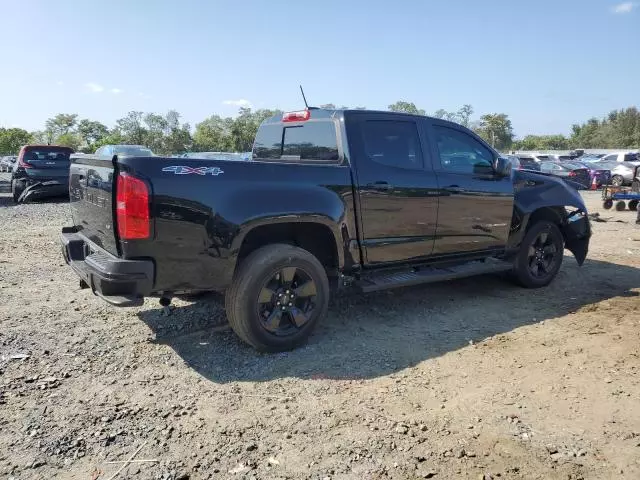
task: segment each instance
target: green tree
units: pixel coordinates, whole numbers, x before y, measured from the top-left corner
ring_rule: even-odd
[[[57,145],[66,146],[71,148],[75,151],[78,151],[80,146],[82,142],[82,139],[79,134],[71,132],[65,133],[57,137],[55,143]]]
[[[56,137],[67,134],[73,130],[77,123],[78,114],[69,114],[59,113],[55,117],[47,119],[45,123],[45,130],[52,132],[53,136]]]
[[[130,111],[126,116],[116,121],[116,126],[125,143],[139,145],[144,145],[147,135],[147,131],[143,125],[143,112],[137,111]]]
[[[0,128],[0,154],[17,154],[20,148],[24,145],[32,142],[33,136],[25,130],[18,128],[8,128],[10,129]]]
[[[415,104],[411,102],[402,101],[398,101],[388,106],[388,110],[395,112],[401,112],[419,115],[425,115],[425,110],[417,108]]]
[[[465,104],[458,110],[457,115],[458,119],[458,123],[466,127],[470,127],[471,117],[474,112],[473,108],[470,104]]]
[[[94,145],[109,134],[108,128],[103,124],[99,122],[86,119],[83,119],[78,122],[77,128],[77,132],[81,139],[85,150],[90,151],[94,151]]]
[[[160,153],[164,153],[164,141],[165,131],[168,125],[165,117],[161,115],[153,113],[149,113],[144,116],[144,123],[146,126],[145,132],[146,132],[144,140],[141,142],[155,152]]]
[[[498,150],[504,150],[509,148],[513,142],[514,135],[512,125],[510,120],[506,114],[501,114],[495,113],[493,114],[486,114],[481,117],[479,122],[475,129],[477,133]]]
[[[99,148],[104,145],[114,145],[125,144],[126,140],[118,129],[113,129],[109,134],[103,137],[92,145],[92,150],[87,149],[89,153],[95,152]]]
[[[238,116],[232,121],[231,132],[233,150],[237,152],[246,152],[252,149],[256,133],[259,126],[265,119],[282,112],[273,110],[263,109],[253,111],[249,108],[240,108]]]
[[[517,150],[565,150],[570,148],[570,141],[563,135],[558,134],[554,135],[526,135],[523,139],[515,140],[512,147]]]
[[[193,138],[194,146],[194,151],[229,151],[233,150],[233,141],[231,133],[233,123],[233,119],[229,118],[223,118],[217,115],[212,116],[197,124],[195,130]]]

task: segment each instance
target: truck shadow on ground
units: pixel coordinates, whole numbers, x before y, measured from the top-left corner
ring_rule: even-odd
[[[229,328],[218,328],[224,321],[224,310],[219,296],[205,297],[191,305],[176,308],[169,317],[162,316],[160,309],[140,312],[139,316],[156,334],[156,342],[168,345],[192,368],[209,380],[219,383],[238,381],[267,381],[279,378],[292,377],[307,379],[359,379],[383,376],[482,340],[517,328],[566,315],[604,300],[622,296],[639,296],[635,289],[640,288],[640,268],[588,259],[580,269],[569,256],[553,285],[539,290],[526,290],[511,284],[505,277],[485,276],[364,295],[341,295],[333,300],[328,317],[316,329],[307,345],[294,351],[277,354],[261,354],[241,342]],[[603,315],[602,324],[605,329],[610,317]]]

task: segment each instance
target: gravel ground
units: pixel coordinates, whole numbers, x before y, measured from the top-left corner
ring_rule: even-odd
[[[156,301],[148,300],[141,308],[115,309],[79,287],[78,280],[62,260],[57,241],[58,230],[68,222],[68,207],[63,201],[13,206],[4,192],[0,202],[0,477],[19,479],[111,479],[296,478],[321,479],[508,478],[575,479],[640,478],[640,231],[631,212],[600,211],[606,222],[595,222],[590,259],[579,269],[569,253],[555,283],[545,289],[527,292],[501,278],[489,276],[363,296],[343,296],[332,301],[329,318],[317,329],[306,347],[286,354],[260,355],[240,342],[224,324],[224,313],[218,296],[177,300],[171,315],[165,317]],[[593,212],[600,210],[599,193],[586,192],[585,196]]]

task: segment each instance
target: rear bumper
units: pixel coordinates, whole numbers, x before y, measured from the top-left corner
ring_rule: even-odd
[[[72,227],[64,227],[60,237],[63,256],[66,262],[94,293],[112,305],[121,306],[134,306],[143,304],[143,297],[152,293],[154,274],[154,263],[149,260],[124,260],[113,255],[98,246],[79,233]]]

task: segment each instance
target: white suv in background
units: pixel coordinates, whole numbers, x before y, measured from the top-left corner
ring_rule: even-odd
[[[602,162],[627,162],[631,163],[635,165],[640,165],[640,155],[636,152],[618,152],[606,155],[599,160]]]

